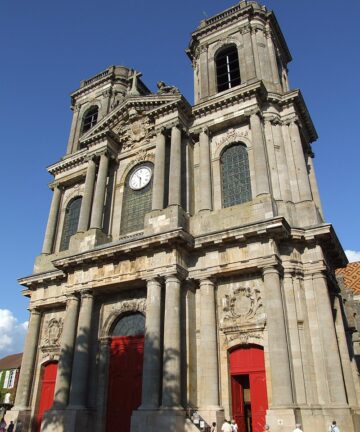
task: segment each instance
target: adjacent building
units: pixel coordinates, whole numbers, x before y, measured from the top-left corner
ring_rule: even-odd
[[[118,431],[125,432],[192,431],[234,416],[241,432],[262,432],[266,421],[274,432],[290,431],[298,421],[303,424],[303,432],[323,431],[334,418],[345,432],[359,431],[358,417],[360,396],[358,373],[348,346],[342,318],[344,308],[334,270],[348,263],[332,226],[324,221],[313,163],[312,144],[318,137],[300,90],[290,88],[287,67],[292,57],[274,14],[254,1],[243,1],[201,23],[193,33],[187,52],[194,71],[194,106],[183,97],[177,88],[159,81],[157,93],[151,92],[134,69],[115,65],[84,81],[71,96],[73,115],[66,155],[47,169],[54,178],[50,185],[53,196],[41,255],[36,258],[33,274],[20,280],[29,299],[31,315],[15,407],[21,431]]]
[[[0,406],[7,410],[11,408],[14,404],[17,386],[21,364],[22,358],[22,352],[17,354],[12,354],[0,359]]]

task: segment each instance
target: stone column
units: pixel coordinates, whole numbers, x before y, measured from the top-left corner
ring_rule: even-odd
[[[314,165],[313,161],[314,155],[311,151],[307,159],[309,167],[309,179],[313,198],[321,216],[324,219],[321,201],[317,182]]]
[[[255,174],[256,190],[256,196],[264,194],[269,194],[270,190],[269,183],[268,171],[264,140],[261,122],[258,113],[252,113],[250,116],[250,125],[251,129],[253,150],[254,158]]]
[[[69,139],[67,147],[67,152],[65,153],[69,154],[75,151],[77,150],[73,148],[76,141],[75,136],[76,138],[78,128],[79,126],[79,119],[80,107],[81,106],[77,105],[72,108],[73,112],[73,116],[70,133]]]
[[[312,200],[312,197],[309,179],[305,158],[304,152],[302,144],[298,126],[295,121],[292,121],[289,126],[290,135],[292,144],[295,165],[299,191],[300,201],[308,200]]]
[[[181,402],[181,352],[180,317],[180,299],[181,283],[179,279],[176,275],[166,276],[165,304],[164,333],[163,350],[163,376],[162,399],[162,407],[167,408],[180,408]]]
[[[160,345],[161,333],[161,285],[158,280],[152,279],[147,282],[146,324],[145,329],[144,357],[143,368],[142,397],[142,403],[140,409],[157,409],[159,405],[160,391],[160,355],[161,349]]]
[[[164,196],[165,174],[165,152],[166,144],[165,129],[163,128],[158,132],[155,156],[154,174],[153,187],[152,206],[152,210],[160,210],[164,208]]]
[[[334,323],[332,308],[330,301],[327,283],[325,274],[320,272],[313,274],[313,281],[316,300],[317,311],[322,342],[327,379],[327,383],[330,395],[330,401],[334,403],[345,404],[347,403],[340,359],[339,352]]]
[[[203,128],[199,135],[200,153],[200,192],[201,190],[200,199],[200,210],[212,210],[212,197],[211,176],[210,147],[209,136],[209,132],[207,128]]]
[[[272,407],[284,406],[288,406],[293,403],[291,379],[287,337],[286,334],[284,310],[282,297],[279,271],[273,266],[263,268],[266,314],[267,318],[268,338],[270,369],[272,388]]]
[[[72,371],[74,347],[78,317],[79,299],[73,294],[68,297],[63,329],[61,337],[61,347],[55,387],[53,409],[63,409],[67,406],[69,394]]]
[[[245,56],[246,66],[246,81],[256,78],[256,71],[254,59],[254,54],[251,37],[251,31],[250,26],[247,26],[242,29]]]
[[[215,408],[219,409],[219,389],[217,341],[216,309],[215,296],[215,290],[214,283],[208,279],[204,279],[200,281],[200,339],[200,362],[201,384],[201,409]]]
[[[32,309],[31,312],[29,324],[22,361],[15,402],[15,409],[19,410],[27,408],[29,405],[29,398],[32,385],[32,381],[34,374],[35,359],[39,343],[38,343],[41,319],[41,315],[40,311],[36,309]]]
[[[90,227],[100,229],[102,228],[102,221],[104,205],[105,196],[106,188],[106,184],[108,173],[109,158],[107,153],[105,152],[101,155],[100,160],[98,174],[96,185],[92,211]]]
[[[70,396],[69,401],[69,405],[73,408],[85,408],[87,399],[87,385],[88,381],[89,359],[90,340],[93,305],[94,300],[92,292],[89,290],[81,292],[81,305],[79,315],[78,326],[73,364],[73,369],[77,372],[72,375]]]
[[[177,125],[172,127],[171,132],[171,144],[170,165],[169,188],[169,205],[181,205],[181,125]]]
[[[335,305],[336,315],[335,326],[338,342],[342,367],[346,388],[348,402],[350,406],[354,407],[358,405],[354,380],[349,352],[346,338],[341,305],[341,300],[337,297],[335,297]]]
[[[265,34],[266,36],[267,46],[270,62],[273,80],[277,85],[279,82],[279,76],[276,57],[276,54],[273,42],[271,31],[269,26],[267,26]]]
[[[106,416],[107,389],[109,366],[110,349],[111,341],[111,337],[104,337],[99,340],[98,361],[98,374],[97,383],[98,381],[96,396],[96,412],[97,412],[95,428],[96,431],[105,431]]]
[[[92,201],[93,197],[95,180],[96,172],[96,165],[94,159],[91,157],[88,162],[88,166],[86,175],[84,193],[82,201],[79,219],[78,227],[77,232],[83,232],[88,230],[89,226],[90,217]]]
[[[53,251],[53,247],[58,218],[58,214],[61,200],[61,191],[60,186],[56,185],[54,187],[52,200],[45,235],[42,251],[43,254],[51,254]]]
[[[278,152],[276,153],[278,169],[279,181],[281,194],[281,198],[285,201],[291,201],[291,190],[289,177],[288,164],[286,158],[285,145],[282,133],[282,127],[279,121],[274,120],[272,127],[274,140],[274,144],[279,148]]]

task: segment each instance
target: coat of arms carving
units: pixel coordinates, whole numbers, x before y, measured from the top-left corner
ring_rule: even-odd
[[[46,324],[45,330],[44,331],[43,342],[43,346],[46,347],[58,347],[60,344],[60,340],[62,332],[63,326],[63,320],[60,318],[51,318]]]
[[[223,299],[223,323],[227,325],[240,325],[249,323],[255,321],[262,309],[262,301],[260,291],[259,289],[250,287],[238,287],[230,295],[226,295]]]

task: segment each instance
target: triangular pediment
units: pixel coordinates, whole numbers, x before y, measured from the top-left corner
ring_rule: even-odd
[[[154,128],[155,118],[176,110],[191,116],[191,106],[181,94],[177,92],[170,94],[155,94],[127,97],[92,128],[80,138],[80,143],[85,145],[103,138],[106,134],[121,144],[132,143],[149,138],[152,134]]]

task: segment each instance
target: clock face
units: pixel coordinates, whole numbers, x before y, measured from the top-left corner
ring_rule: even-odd
[[[138,190],[143,188],[150,182],[152,175],[152,171],[150,167],[146,166],[141,166],[134,171],[130,178],[129,183],[130,187],[134,190]]]

